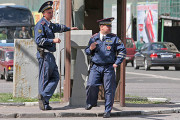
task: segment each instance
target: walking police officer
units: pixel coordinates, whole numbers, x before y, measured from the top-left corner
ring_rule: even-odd
[[[97,106],[98,94],[99,90],[99,86],[103,83],[105,94],[105,112],[103,116],[105,118],[106,118],[110,117],[110,113],[112,109],[115,94],[116,86],[115,72],[115,68],[122,63],[126,55],[126,50],[123,43],[122,42],[116,35],[111,33],[111,23],[114,18],[108,18],[106,19],[98,20],[100,28],[100,32],[92,36],[89,42],[89,44],[85,50],[85,51],[87,55],[91,55],[91,59],[92,65],[90,69],[89,80],[88,78],[86,89],[86,96],[87,94],[86,103],[86,110],[90,110],[93,107]]]
[[[39,100],[39,108],[42,110],[49,110],[53,109],[49,106],[49,100],[52,96],[57,86],[59,79],[58,67],[57,66],[55,62],[55,58],[53,54],[56,50],[56,43],[60,43],[62,41],[58,38],[55,38],[54,32],[55,33],[59,32],[59,33],[78,29],[77,27],[73,27],[71,28],[64,25],[56,24],[51,23],[50,19],[51,20],[53,16],[53,12],[52,7],[53,2],[51,1],[47,1],[40,7],[39,12],[42,12],[43,16],[43,17],[36,25],[34,29],[35,31],[35,41],[38,47],[37,58],[39,62],[39,96],[38,94]]]

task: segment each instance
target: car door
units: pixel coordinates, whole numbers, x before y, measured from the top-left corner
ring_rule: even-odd
[[[137,60],[139,65],[143,66],[144,64],[144,60],[147,54],[148,46],[148,44],[144,44],[141,49],[139,53],[138,58]]]
[[[2,60],[2,50],[0,50],[0,74],[3,74],[2,69],[3,71],[2,63],[1,58]]]

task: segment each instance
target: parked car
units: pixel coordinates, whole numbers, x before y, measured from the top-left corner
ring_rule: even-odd
[[[165,70],[168,70],[169,68],[169,66],[174,66],[176,70],[180,70],[180,53],[174,44],[170,42],[156,42],[152,43],[147,43],[142,46],[141,50],[137,51],[137,52],[134,56],[134,67],[135,69],[139,69],[139,67],[145,67],[145,70],[149,70],[151,66],[163,66]]]
[[[126,64],[130,62],[131,62],[132,66],[133,66],[134,55],[136,52],[136,46],[134,41],[133,38],[126,38],[126,48],[127,52],[126,59]]]
[[[8,80],[12,80],[13,76],[13,64],[14,52],[14,48],[12,47],[2,47],[4,48],[0,48],[0,71],[1,79],[4,79],[8,81]]]

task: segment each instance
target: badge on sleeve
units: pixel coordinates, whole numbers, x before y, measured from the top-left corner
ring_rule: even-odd
[[[37,31],[40,33],[43,31],[40,29]]]
[[[107,48],[107,50],[111,50],[111,46],[107,46],[106,50]]]
[[[118,42],[121,44],[122,44],[122,42],[119,38]]]

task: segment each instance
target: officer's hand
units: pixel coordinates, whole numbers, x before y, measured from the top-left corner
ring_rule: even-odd
[[[95,42],[90,45],[90,50],[94,50],[96,48],[97,42]]]
[[[53,43],[60,43],[62,41],[58,38],[54,38],[56,39],[53,39]]]
[[[114,68],[118,67],[118,65],[114,64],[113,65]]]
[[[76,27],[72,27],[71,30],[78,30],[78,28]]]

